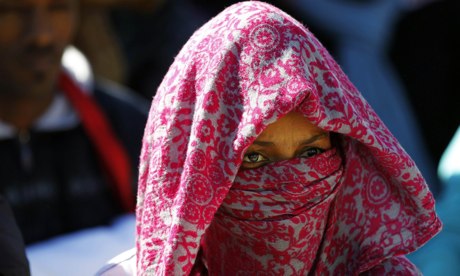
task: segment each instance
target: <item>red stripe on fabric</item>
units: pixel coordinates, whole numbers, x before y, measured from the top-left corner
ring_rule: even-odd
[[[121,202],[123,209],[128,212],[133,212],[135,208],[135,203],[133,193],[131,186],[131,169],[128,156],[125,150],[111,128],[105,115],[96,103],[76,85],[74,81],[65,73],[61,73],[59,80],[59,85],[71,103],[78,112],[84,128],[93,143],[105,169],[109,176],[116,194]]]

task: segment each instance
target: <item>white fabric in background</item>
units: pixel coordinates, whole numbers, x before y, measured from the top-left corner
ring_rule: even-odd
[[[31,272],[31,276],[78,276],[93,275],[111,259],[116,255],[135,246],[135,218],[134,214],[120,216],[111,225],[87,229],[58,237],[42,242],[31,245],[26,248],[26,252],[30,263]]]
[[[98,271],[97,276],[126,276],[137,275],[136,262],[136,247],[123,252],[112,259]]]

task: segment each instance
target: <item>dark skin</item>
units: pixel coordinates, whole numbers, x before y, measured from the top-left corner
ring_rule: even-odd
[[[293,111],[268,126],[246,150],[241,167],[241,169],[252,169],[260,167],[270,163],[296,158],[306,158],[311,157],[331,148],[332,147],[329,133],[321,129],[314,125],[299,112]]]
[[[65,48],[72,40],[77,23],[78,7],[78,0],[0,0],[0,120],[5,122],[15,127],[20,131],[29,129],[35,121],[49,106],[53,99],[56,87],[57,78],[60,70],[62,54]]]

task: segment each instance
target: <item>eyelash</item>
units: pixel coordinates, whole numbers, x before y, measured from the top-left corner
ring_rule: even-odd
[[[246,154],[245,153],[243,160],[243,162],[252,163],[258,163],[263,162],[268,160],[265,156],[257,152],[250,152]],[[249,157],[252,155],[252,156],[257,155],[258,155],[258,156],[263,158],[265,160],[251,161]]]
[[[246,168],[256,168],[264,165],[265,164],[270,162],[270,160],[262,154],[258,152],[249,152],[244,155],[243,162],[246,163]],[[298,153],[298,157],[304,158],[308,158],[324,152],[325,150],[321,148],[315,147],[309,147],[305,149],[299,154]],[[252,155],[257,155],[257,160],[253,161],[251,161],[250,156]],[[311,152],[311,150],[313,150],[316,152]],[[309,153],[306,156],[305,153]],[[259,158],[263,158],[260,161]]]
[[[302,152],[299,156],[299,157],[303,157],[307,158],[312,157],[319,154],[324,152],[325,150],[321,148],[317,147],[311,147],[306,149],[304,149],[306,150]],[[310,150],[314,150],[317,151],[312,154],[307,156],[305,156],[303,155],[309,151]]]

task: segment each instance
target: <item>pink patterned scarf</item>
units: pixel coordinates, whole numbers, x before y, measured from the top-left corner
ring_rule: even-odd
[[[228,275],[304,275],[308,273],[326,275],[354,275],[366,272],[374,274],[417,274],[416,268],[402,256],[413,251],[425,243],[440,230],[441,224],[434,211],[434,200],[416,166],[321,44],[305,27],[277,8],[261,2],[251,1],[233,5],[208,22],[194,34],[179,53],[160,86],[153,101],[144,137],[141,158],[137,212],[137,269],[139,275],[188,275],[193,274]],[[294,109],[301,112],[315,125],[334,134],[337,147],[312,158],[286,160],[251,170],[239,171],[244,153],[266,126]]]
[[[260,271],[269,271],[276,275],[304,275],[309,271],[315,259],[325,229],[327,213],[336,193],[342,174],[342,160],[334,149],[320,155],[309,158],[298,158],[279,162],[256,169],[239,171],[236,179],[209,227],[202,243],[203,251],[203,260],[210,275],[237,275],[242,272],[247,275],[253,275]],[[222,262],[222,260],[233,260],[230,262]]]

